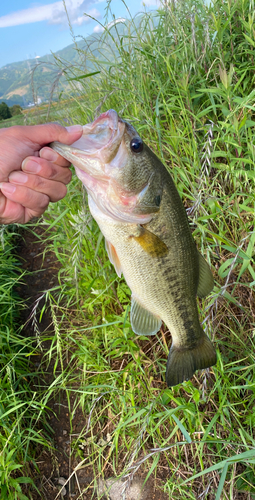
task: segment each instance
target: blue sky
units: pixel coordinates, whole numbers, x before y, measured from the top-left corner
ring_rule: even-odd
[[[2,0],[0,6],[0,37],[1,41],[0,62],[0,67],[4,66],[9,63],[16,62],[43,55],[62,49],[73,42],[67,20],[62,0],[58,1],[43,0],[39,1],[23,0],[12,0],[6,1]],[[75,36],[81,35],[85,37],[100,30],[100,26],[83,13],[86,13],[97,19],[103,24],[105,23],[105,9],[107,4],[106,0],[65,0],[66,5],[72,25]],[[127,4],[132,16],[141,11],[155,9],[160,0],[125,0]],[[121,0],[112,0],[111,5],[112,11],[116,18],[127,17],[127,11],[125,6]],[[112,18],[108,18],[109,23]]]

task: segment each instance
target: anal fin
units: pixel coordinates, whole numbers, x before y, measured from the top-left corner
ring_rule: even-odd
[[[112,263],[118,276],[121,277],[122,271],[120,262],[116,251],[115,248],[109,241],[105,240],[105,245],[110,262]]]
[[[160,328],[162,323],[161,319],[155,316],[147,310],[138,302],[133,295],[131,298],[131,311],[130,315],[131,323],[132,330],[138,335],[155,335]]]

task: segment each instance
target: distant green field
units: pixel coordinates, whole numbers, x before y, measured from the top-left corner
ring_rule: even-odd
[[[0,121],[0,128],[4,128],[13,126],[14,125],[24,125],[25,123],[25,117],[22,115],[17,115],[5,120]]]
[[[72,95],[62,96],[66,101],[48,119],[67,120],[71,123],[87,123],[109,108],[116,109],[120,116],[132,123],[144,140],[162,160],[171,173],[188,212],[197,246],[210,264],[214,273],[215,287],[210,296],[198,303],[202,324],[217,348],[218,364],[209,370],[197,372],[193,379],[168,390],[165,383],[165,367],[171,336],[164,329],[152,338],[138,337],[132,332],[129,319],[130,291],[123,279],[118,278],[108,259],[100,231],[88,212],[85,193],[81,183],[74,177],[64,200],[50,206],[44,218],[51,230],[47,244],[55,253],[61,265],[58,275],[59,287],[44,294],[52,316],[53,334],[42,332],[39,347],[47,340],[43,358],[45,364],[53,362],[56,376],[48,391],[38,386],[33,393],[35,404],[39,408],[42,430],[49,393],[58,395],[65,391],[69,404],[70,429],[77,409],[83,408],[84,430],[73,436],[70,459],[75,456],[82,468],[93,472],[91,483],[81,487],[80,499],[106,474],[131,480],[134,473],[155,477],[170,499],[250,500],[255,498],[255,321],[255,225],[255,175],[254,62],[255,58],[254,5],[251,0],[215,0],[211,7],[197,0],[188,0],[181,2],[171,2],[159,10],[157,20],[152,14],[145,14],[139,25],[130,19],[129,37],[118,34],[118,24],[110,29],[111,41],[115,46],[107,65],[103,59],[95,59],[93,52],[86,52],[86,57],[100,73],[93,77],[73,67],[67,75],[73,82]],[[20,395],[13,416],[14,427],[22,418],[21,400],[27,401],[29,391]],[[12,498],[20,498],[10,471],[5,480]],[[19,464],[27,458],[17,454],[17,445],[14,441],[7,450]],[[106,38],[102,41],[101,54],[111,50]],[[109,443],[99,445],[99,438],[109,436]],[[10,423],[5,435],[10,436]],[[71,396],[75,401],[71,407]]]
[[[33,107],[25,110],[21,115],[17,115],[5,120],[0,121],[0,128],[4,128],[9,127],[16,125],[31,125],[55,121],[67,126],[73,122],[69,113],[72,115],[75,115],[75,110],[79,110],[77,103],[73,98],[69,98],[63,102],[55,103],[52,105],[45,104],[37,107]]]

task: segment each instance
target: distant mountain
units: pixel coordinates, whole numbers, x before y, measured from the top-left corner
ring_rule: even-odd
[[[65,84],[65,79],[61,73],[61,69],[56,60],[62,60],[66,66],[70,66],[74,64],[80,65],[80,51],[91,42],[95,43],[99,43],[100,35],[96,35],[89,38],[70,45],[54,54],[49,54],[45,56],[20,62],[9,64],[0,69],[0,102],[4,101],[10,106],[15,104],[19,104],[23,107],[33,103],[47,101],[51,94],[53,83],[58,81],[60,90]]]
[[[24,61],[10,64],[0,68],[0,102],[4,101],[10,106],[18,104],[24,107],[38,103],[48,101],[51,97],[53,92],[56,99],[58,93],[67,86],[65,75],[66,70],[72,76],[72,66],[80,69],[83,73],[85,70],[93,70],[93,62],[91,62],[91,56],[110,61],[117,53],[116,45],[123,36],[130,34],[130,30],[134,33],[134,25],[121,19],[114,21],[108,29],[109,34],[105,35],[104,33],[91,35],[58,51],[54,55],[49,54],[42,57],[38,57]],[[139,25],[143,16],[135,17],[135,25]]]

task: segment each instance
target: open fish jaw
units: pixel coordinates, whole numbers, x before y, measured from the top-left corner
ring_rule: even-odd
[[[105,165],[111,161],[115,157],[119,150],[125,128],[125,124],[118,116],[115,110],[109,110],[101,115],[92,123],[87,124],[83,126],[83,133],[82,137],[70,146],[56,142],[49,144],[52,148],[71,162],[78,168],[98,178],[106,179],[109,175],[105,176]]]
[[[90,157],[97,156],[103,165],[111,160],[116,154],[121,142],[125,127],[124,123],[119,118],[115,110],[110,110],[100,115],[94,122],[83,126],[83,136],[71,146],[77,150],[73,153],[78,156],[82,156],[85,155]]]

